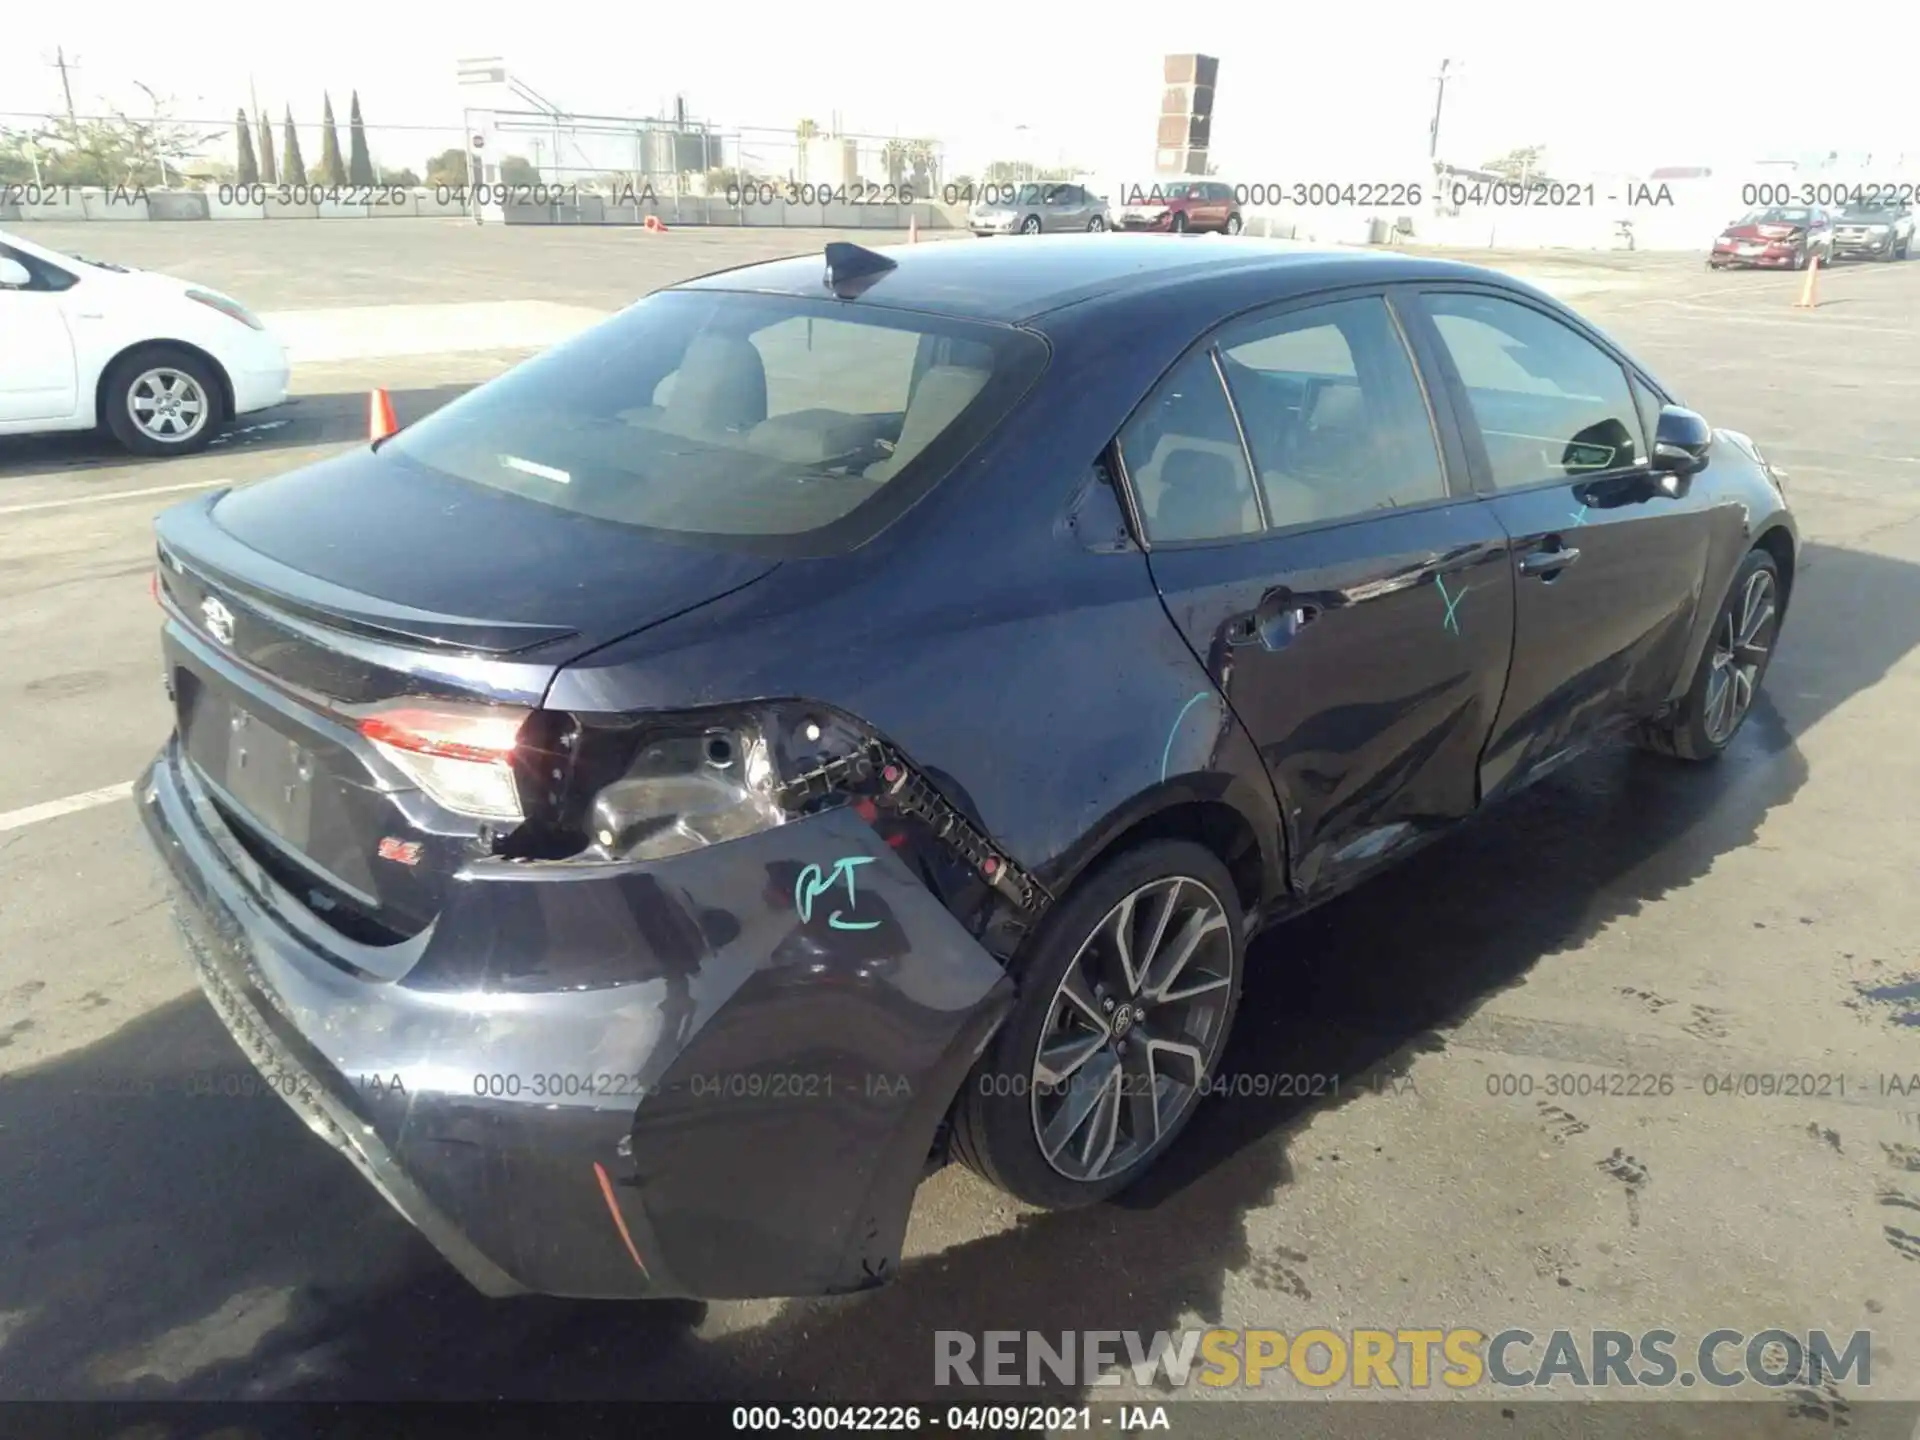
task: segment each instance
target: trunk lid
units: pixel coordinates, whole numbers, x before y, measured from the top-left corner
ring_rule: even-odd
[[[523,798],[533,796],[544,772],[537,708],[560,667],[596,648],[750,585],[777,567],[773,559],[664,543],[642,532],[473,486],[361,450],[241,491],[198,498],[163,513],[156,522],[166,670],[182,756],[239,842],[285,889],[355,942],[396,945],[430,925],[447,885],[469,857],[489,852],[521,822],[450,807],[361,727],[371,713],[446,709],[514,720],[532,711],[522,755],[511,762]]]

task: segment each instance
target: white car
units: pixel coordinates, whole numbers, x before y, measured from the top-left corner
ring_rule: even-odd
[[[65,255],[0,231],[0,435],[106,427],[125,448],[147,456],[189,453],[207,445],[231,417],[279,404],[286,398],[290,370],[285,349],[250,311],[227,295],[174,278]]]

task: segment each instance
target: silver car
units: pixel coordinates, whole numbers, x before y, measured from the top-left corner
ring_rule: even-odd
[[[1068,231],[1105,231],[1112,227],[1107,202],[1077,183],[1021,182],[978,186],[979,195],[969,210],[969,224],[975,235],[1022,234]]]

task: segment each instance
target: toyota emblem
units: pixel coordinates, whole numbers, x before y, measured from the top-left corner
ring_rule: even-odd
[[[217,598],[209,597],[203,603],[201,608],[208,632],[218,643],[231,646],[234,635],[234,616],[228,607]]]

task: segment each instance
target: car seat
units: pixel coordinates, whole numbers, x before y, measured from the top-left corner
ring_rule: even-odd
[[[892,456],[868,467],[863,473],[866,479],[878,482],[890,479],[948,428],[979,394],[989,378],[987,370],[957,365],[935,365],[925,370],[914,385]]]

